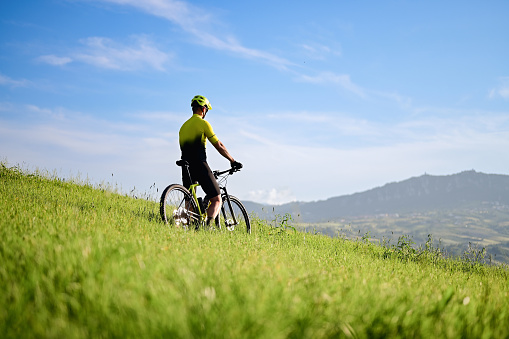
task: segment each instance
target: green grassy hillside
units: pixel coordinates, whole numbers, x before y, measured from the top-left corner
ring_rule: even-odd
[[[414,250],[403,240],[389,248],[373,244],[365,239],[358,241],[294,232],[289,218],[279,218],[271,225],[254,219],[252,235],[223,232],[185,231],[166,226],[158,221],[158,207],[155,203],[36,174],[30,174],[0,165],[0,333],[7,338],[34,337],[78,338],[87,337],[168,337],[248,338],[385,337],[509,337],[509,273],[506,267],[493,267],[479,264],[475,256],[461,260],[444,260],[432,243],[422,250]]]
[[[461,210],[437,211],[415,214],[383,215],[348,218],[335,222],[298,224],[298,228],[311,230],[334,237],[339,234],[350,239],[354,239],[369,232],[372,241],[380,243],[389,242],[394,243],[401,236],[405,235],[410,236],[416,244],[425,244],[430,233],[441,242],[441,246],[449,257],[460,257],[471,247],[486,248],[484,262],[489,263],[509,264],[509,205],[498,208],[489,207],[485,209],[471,210]]]

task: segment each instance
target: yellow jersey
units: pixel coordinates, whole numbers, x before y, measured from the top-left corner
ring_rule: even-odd
[[[206,121],[198,114],[193,114],[193,116],[184,123],[180,129],[179,134],[179,142],[182,154],[182,159],[192,162],[193,161],[206,161],[206,140],[208,139],[212,144],[216,144],[219,140],[214,133],[210,123]]]

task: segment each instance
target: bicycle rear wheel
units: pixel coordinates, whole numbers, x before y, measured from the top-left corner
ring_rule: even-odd
[[[219,220],[221,227],[225,227],[227,230],[240,232],[241,231],[246,231],[249,235],[251,232],[251,227],[249,217],[247,212],[245,208],[238,198],[233,196],[229,196],[229,204],[227,197],[224,196],[222,200],[223,200],[223,205],[221,209],[220,216],[220,220]]]
[[[160,212],[162,220],[167,224],[188,229],[194,221],[198,220],[198,209],[189,191],[184,186],[177,184],[172,184],[163,191],[160,202]]]

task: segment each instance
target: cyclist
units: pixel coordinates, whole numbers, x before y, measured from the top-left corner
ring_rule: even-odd
[[[212,109],[210,102],[206,97],[200,95],[196,95],[191,102],[193,116],[185,122],[180,129],[179,134],[179,140],[181,152],[181,159],[189,162],[189,170],[191,177],[190,181],[184,167],[182,172],[183,184],[188,189],[193,182],[198,181],[210,202],[210,205],[207,210],[207,218],[206,223],[208,227],[211,220],[216,218],[221,208],[221,198],[219,186],[207,162],[206,151],[206,140],[208,139],[211,143],[221,155],[230,161],[232,168],[242,169],[242,164],[236,162],[227,150],[225,146],[214,133],[210,123],[204,120],[208,110]]]

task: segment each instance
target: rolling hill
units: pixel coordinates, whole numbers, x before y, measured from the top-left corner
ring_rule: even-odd
[[[399,182],[387,184],[364,192],[330,198],[324,201],[306,202],[295,202],[272,206],[246,202],[245,205],[248,210],[262,216],[273,211],[278,214],[291,213],[298,221],[306,223],[335,221],[350,217],[373,216],[384,214],[397,214],[420,213],[443,210],[468,209],[490,206],[509,206],[509,175],[489,174],[480,173],[472,170],[445,176],[434,176],[426,174]]]

